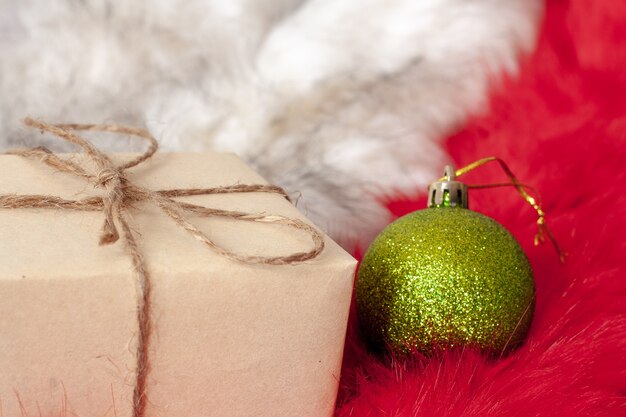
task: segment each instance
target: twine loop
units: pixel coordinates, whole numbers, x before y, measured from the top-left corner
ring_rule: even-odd
[[[166,190],[151,190],[131,182],[125,172],[149,159],[158,151],[158,143],[146,130],[116,125],[92,125],[62,124],[54,125],[27,118],[25,124],[56,136],[79,147],[95,167],[95,173],[91,173],[82,166],[69,159],[64,159],[43,147],[21,150],[14,150],[7,153],[41,161],[57,171],[69,173],[83,178],[94,187],[106,191],[102,197],[91,197],[79,200],[69,200],[47,195],[0,195],[0,208],[43,208],[77,210],[101,210],[105,217],[99,244],[110,244],[116,242],[123,234],[127,242],[132,233],[120,233],[119,229],[127,223],[124,213],[135,202],[148,202],[157,206],[181,228],[222,256],[241,262],[279,265],[303,262],[317,257],[324,247],[323,237],[316,229],[301,220],[279,216],[215,209],[174,200],[175,197],[215,194],[260,192],[278,194],[288,198],[284,190],[274,185],[254,184],[240,184],[220,187]],[[313,241],[313,249],[282,256],[251,256],[240,254],[219,246],[187,219],[189,215],[204,217],[222,217],[242,221],[283,225],[307,233]],[[128,162],[116,165],[108,155],[97,148],[90,142],[72,132],[77,130],[98,131],[126,134],[146,140],[149,145],[146,151]],[[137,257],[135,248],[126,244],[130,256]]]

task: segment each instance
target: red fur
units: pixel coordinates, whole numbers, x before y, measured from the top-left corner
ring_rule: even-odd
[[[446,146],[458,167],[490,154],[502,157],[523,182],[536,186],[542,194],[550,226],[570,256],[562,266],[549,244],[533,248],[534,213],[512,189],[472,191],[472,207],[497,219],[518,238],[530,258],[537,284],[537,304],[534,322],[526,344],[506,358],[491,362],[472,351],[450,352],[435,359],[386,364],[366,353],[354,330],[356,323],[352,320],[338,412],[338,417],[394,416],[483,417],[506,416],[626,416],[626,227],[626,74],[626,2],[619,0],[550,1],[538,48],[524,65],[520,80],[506,80],[494,95],[490,115],[472,120],[464,130],[449,139]],[[504,177],[495,166],[467,175],[468,182],[483,183],[502,181]],[[398,215],[423,207],[424,200],[393,202],[390,206]]]

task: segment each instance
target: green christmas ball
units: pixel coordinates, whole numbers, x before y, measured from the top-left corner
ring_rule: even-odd
[[[376,349],[389,348],[397,354],[403,355],[415,349],[427,354],[437,350],[465,346],[477,348],[487,353],[499,355],[520,344],[529,330],[534,309],[535,285],[531,268],[523,250],[513,236],[501,225],[489,217],[461,206],[451,207],[448,193],[446,201],[402,217],[387,227],[375,240],[366,253],[359,268],[356,289],[356,303],[359,320],[364,334]]]

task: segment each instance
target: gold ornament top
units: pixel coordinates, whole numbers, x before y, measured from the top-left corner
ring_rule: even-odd
[[[455,207],[468,208],[469,206],[467,188],[465,184],[456,180],[456,174],[454,169],[451,165],[445,167],[445,178],[432,183],[429,187],[429,198],[428,207]]]

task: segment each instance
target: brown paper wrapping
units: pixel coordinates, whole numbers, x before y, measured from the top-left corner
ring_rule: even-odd
[[[356,261],[328,238],[322,255],[303,264],[278,266],[246,264],[226,259],[208,249],[149,204],[140,203],[128,212],[151,274],[154,333],[148,358],[152,368],[147,381],[148,416],[194,417],[269,416],[327,417],[333,414]],[[136,367],[137,297],[130,259],[121,244],[98,246],[103,213],[34,209],[0,210],[0,399],[4,417],[20,416],[21,408],[30,415],[55,415],[64,410],[67,416],[131,416]],[[241,183],[262,184],[266,182],[232,154],[160,154],[128,171],[129,180],[152,189],[216,187]],[[189,218],[219,245],[250,255],[286,255],[311,248],[310,236],[280,225],[256,224],[220,218]],[[48,194],[73,199],[99,193],[82,180],[63,173],[54,173],[42,164],[15,156],[0,156],[0,194]],[[186,197],[182,200],[211,207],[305,219],[288,201],[276,194],[254,193]]]

